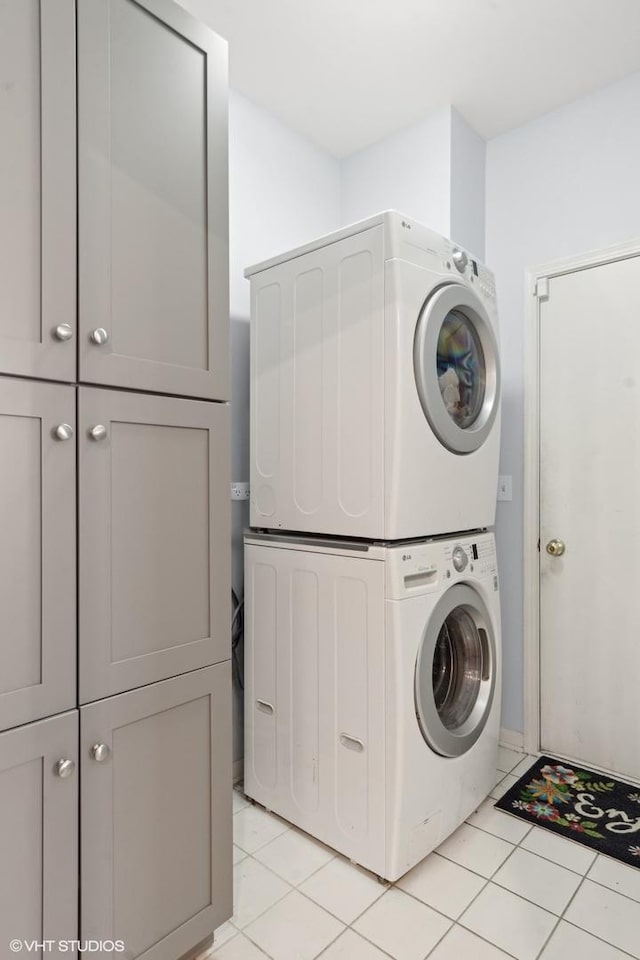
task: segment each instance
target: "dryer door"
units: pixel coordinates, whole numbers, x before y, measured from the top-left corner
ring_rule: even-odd
[[[443,756],[460,756],[469,750],[481,735],[491,710],[495,689],[496,665],[496,643],[490,616],[480,594],[467,584],[455,584],[438,601],[425,628],[415,667],[415,703],[417,719],[423,736],[432,749]]]
[[[425,301],[418,319],[414,342],[414,369],[417,389],[422,407],[432,429],[442,444],[454,454],[468,454],[479,448],[489,435],[498,409],[500,393],[500,377],[498,349],[490,318],[481,301],[471,289],[455,282],[440,287]]]

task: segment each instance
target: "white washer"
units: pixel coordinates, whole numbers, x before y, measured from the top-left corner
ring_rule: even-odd
[[[495,781],[499,725],[501,669],[499,597],[494,535],[480,532],[471,536],[383,545],[292,539],[248,534],[245,538],[245,737],[244,788],[247,795],[388,881],[397,879],[449,836],[491,791]]]
[[[492,527],[495,517],[499,449],[500,395],[497,316],[494,280],[489,270],[455,244],[395,212],[385,212],[245,271],[251,279],[251,527],[388,540]]]

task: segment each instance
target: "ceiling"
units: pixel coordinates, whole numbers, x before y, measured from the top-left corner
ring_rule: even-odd
[[[640,0],[181,0],[184,4],[230,41],[230,85],[335,156],[344,157],[446,105],[452,104],[486,140],[640,69]]]

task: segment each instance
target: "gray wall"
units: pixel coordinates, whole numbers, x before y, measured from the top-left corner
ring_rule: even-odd
[[[503,727],[521,732],[523,726],[523,378],[525,270],[537,264],[574,255],[640,236],[640,123],[640,73],[487,143],[486,222],[486,259],[496,273],[501,324],[501,345],[503,364],[503,412],[501,473],[513,475],[513,502],[499,503],[496,528],[501,576],[504,664]],[[609,336],[614,335],[615,316],[603,318]]]

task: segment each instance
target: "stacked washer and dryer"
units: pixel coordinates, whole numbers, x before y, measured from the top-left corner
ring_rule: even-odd
[[[245,535],[245,794],[385,879],[396,880],[443,841],[485,798],[494,784],[499,730],[501,664],[499,593],[493,528],[498,477],[500,384],[494,278],[488,269],[461,248],[397,212],[386,212],[246,270],[251,280],[251,530]]]

